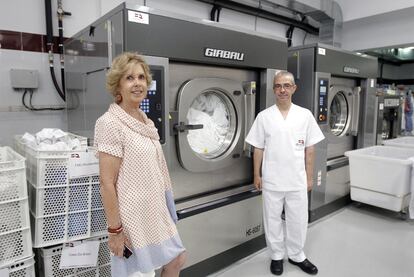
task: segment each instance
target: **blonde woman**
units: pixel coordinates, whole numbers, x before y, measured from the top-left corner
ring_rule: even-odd
[[[177,219],[176,215],[170,178],[161,146],[159,142],[159,136],[154,124],[139,107],[141,102],[147,95],[147,89],[152,81],[149,67],[141,56],[135,53],[126,52],[115,58],[107,75],[107,88],[114,97],[114,102],[110,106],[107,112],[97,120],[95,128],[95,145],[98,151],[99,159],[101,186],[101,193],[108,225],[109,240],[108,244],[112,255],[112,276],[134,276],[138,274],[151,272],[155,269],[162,267],[161,277],[177,276],[185,261],[185,251],[175,225]]]

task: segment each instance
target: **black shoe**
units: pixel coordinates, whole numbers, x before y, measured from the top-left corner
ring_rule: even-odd
[[[271,261],[270,270],[272,274],[277,275],[281,275],[283,272],[283,259],[279,260],[273,260]]]
[[[296,262],[292,260],[289,258],[288,260],[290,263],[299,267],[305,272],[309,274],[315,275],[319,272],[318,271],[317,267],[313,264],[307,259],[301,262]]]

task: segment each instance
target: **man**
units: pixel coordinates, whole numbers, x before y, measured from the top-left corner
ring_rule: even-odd
[[[276,104],[259,113],[246,139],[254,148],[253,162],[254,166],[254,184],[258,190],[262,190],[263,199],[264,223],[267,244],[271,254],[271,262],[270,269],[273,274],[280,276],[283,272],[283,261],[286,247],[289,262],[299,267],[305,272],[311,274],[317,274],[318,270],[306,257],[303,251],[307,231],[308,213],[307,191],[312,189],[314,154],[314,145],[324,139],[324,137],[311,112],[292,103],[292,96],[296,89],[294,78],[292,74],[286,71],[280,71],[275,75],[273,88],[276,98]],[[285,243],[281,215],[283,207],[285,211],[286,233],[286,241]]]

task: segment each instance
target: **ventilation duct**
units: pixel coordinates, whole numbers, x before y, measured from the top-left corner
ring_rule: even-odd
[[[319,30],[319,41],[323,43],[331,45],[337,47],[341,48],[341,41],[342,25],[343,21],[342,12],[341,8],[337,2],[330,0],[320,0],[321,5],[319,10],[315,9],[315,10],[306,14],[312,18],[316,21],[320,23]]]
[[[276,5],[311,18],[315,21],[319,23],[319,42],[331,45],[337,47],[341,47],[341,38],[343,18],[341,8],[338,3],[332,0],[316,0],[312,1],[306,0],[262,0],[258,2],[272,3]],[[312,6],[309,5],[310,1]],[[247,0],[240,0],[245,1]]]
[[[291,18],[297,22],[301,20],[297,19],[304,16],[310,19],[311,24],[306,24],[307,26],[318,25],[319,29],[319,41],[336,47],[341,47],[341,34],[343,18],[340,6],[334,0],[315,0],[311,1],[307,0],[233,0],[229,1],[207,0],[198,0],[200,1],[215,4],[226,2],[228,6],[222,6],[225,8],[231,8],[231,2],[241,4],[246,8],[251,7],[253,12],[248,14],[254,15],[255,13],[259,16],[261,15],[256,11],[259,10],[279,16]],[[299,25],[295,24],[295,27],[301,28],[309,33],[313,33]],[[278,22],[290,25],[287,21],[283,22]],[[243,12],[243,10],[238,10],[239,12]],[[311,2],[313,5],[307,4]],[[299,22],[299,24],[305,24]]]

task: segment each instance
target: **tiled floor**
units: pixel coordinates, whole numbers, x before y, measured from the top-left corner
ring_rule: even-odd
[[[319,267],[318,277],[414,277],[414,220],[402,220],[397,214],[365,205],[351,205],[310,225],[308,231],[307,242],[305,248],[305,252],[310,260]],[[210,277],[240,277],[273,276],[269,270],[270,259],[265,249],[246,258],[215,274],[210,275]],[[297,267],[292,265],[285,261],[283,276],[295,277],[304,276],[310,276],[303,272]]]

